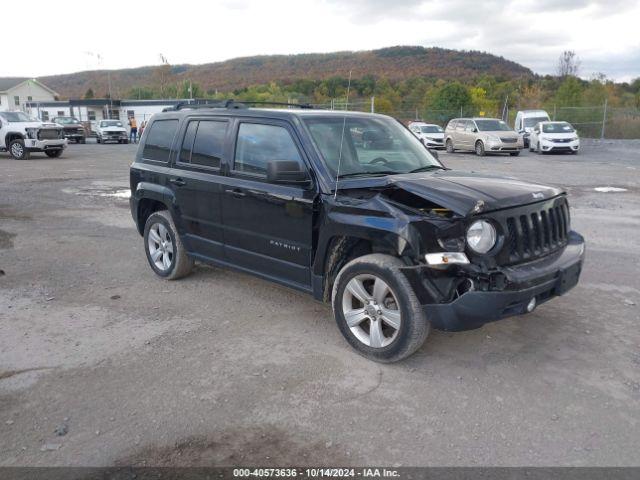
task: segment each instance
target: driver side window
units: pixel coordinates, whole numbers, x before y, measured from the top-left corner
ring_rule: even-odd
[[[295,143],[287,129],[281,126],[255,123],[241,123],[239,128],[236,145],[234,167],[235,171],[249,174],[266,176],[268,161],[283,160],[295,161],[303,165],[302,159]]]

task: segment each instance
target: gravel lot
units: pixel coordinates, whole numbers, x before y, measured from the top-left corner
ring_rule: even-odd
[[[440,155],[447,166],[508,175],[567,187],[573,209],[573,226],[587,238],[588,257],[580,285],[566,296],[539,307],[532,315],[501,321],[467,333],[433,333],[418,354],[397,365],[377,365],[358,356],[341,337],[328,308],[307,296],[246,275],[200,265],[188,279],[169,283],[156,278],[148,266],[123,193],[128,187],[128,170],[136,145],[71,145],[60,160],[34,154],[30,161],[15,161],[0,152],[0,298],[0,465],[312,465],[639,465],[640,428],[640,142],[586,143],[578,156],[539,156],[525,151],[520,157],[476,157],[471,154]],[[600,193],[593,189],[608,186],[624,188],[624,192]]]

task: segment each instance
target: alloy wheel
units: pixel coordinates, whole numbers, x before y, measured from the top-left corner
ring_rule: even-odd
[[[157,269],[162,272],[166,272],[170,269],[174,259],[174,246],[169,231],[163,223],[154,223],[150,228],[148,234],[148,249],[151,260]]]
[[[19,158],[23,156],[24,152],[24,148],[20,143],[16,142],[11,145],[11,153],[13,157]]]
[[[399,303],[395,294],[388,284],[380,278],[371,274],[362,274],[354,277],[348,282],[343,292],[342,307],[345,320],[353,335],[362,343],[373,348],[382,348],[392,343],[397,336],[402,322],[402,317]]]

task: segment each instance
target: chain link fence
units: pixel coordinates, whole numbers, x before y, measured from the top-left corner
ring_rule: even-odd
[[[618,139],[640,139],[640,109],[630,108],[610,107],[605,104],[598,106],[568,106],[544,105],[539,108],[547,111],[552,120],[569,122],[575,127],[580,135],[585,138]],[[437,110],[425,108],[420,105],[403,105],[402,109],[395,110],[381,107],[376,101],[375,96],[368,99],[354,99],[347,102],[342,98],[319,104],[312,103],[314,107],[332,110],[345,110],[382,113],[392,116],[406,123],[413,121],[420,121],[437,124],[443,127],[453,118],[466,117],[476,117],[503,118],[510,126],[514,126],[517,109],[512,107],[503,111],[498,109],[481,109],[471,106],[445,110]]]

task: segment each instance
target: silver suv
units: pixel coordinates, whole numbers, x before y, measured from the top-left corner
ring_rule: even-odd
[[[483,156],[488,153],[508,153],[512,156],[517,156],[524,147],[522,137],[512,129],[502,120],[493,118],[458,118],[450,121],[445,130],[445,144],[447,152],[451,153],[457,150],[475,151],[476,155]]]

